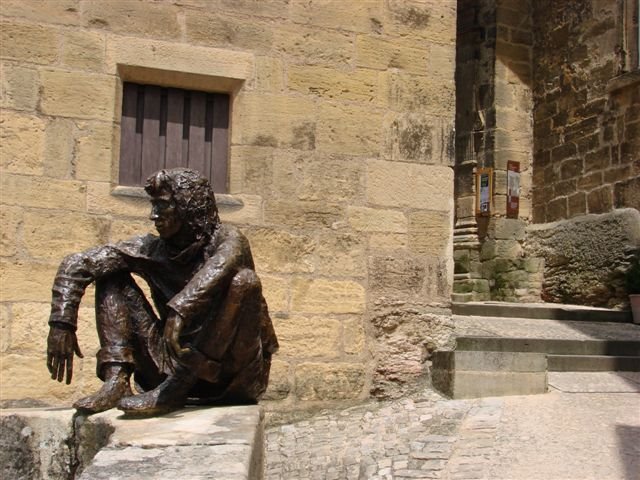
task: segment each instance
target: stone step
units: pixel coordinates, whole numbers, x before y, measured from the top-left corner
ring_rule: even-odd
[[[511,338],[488,336],[461,336],[456,339],[456,350],[471,351],[516,352],[534,352],[559,355],[579,355],[640,356],[640,341],[634,340],[627,340],[566,339],[532,338]]]
[[[452,305],[452,313],[456,315],[498,317],[517,317],[531,319],[562,320],[573,321],[606,322],[633,323],[631,312],[584,306],[537,303],[516,303],[487,301],[483,302],[460,302],[455,299]]]
[[[494,396],[538,394],[547,392],[547,359],[544,353],[469,351],[454,350],[456,351],[436,351],[432,357],[432,382],[434,387],[444,394],[454,399]]]
[[[600,372],[609,371],[640,372],[640,356],[622,356],[600,355],[557,355],[547,355],[548,372]]]

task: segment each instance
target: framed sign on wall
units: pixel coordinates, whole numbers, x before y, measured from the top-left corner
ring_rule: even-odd
[[[507,218],[518,218],[519,212],[520,182],[520,163],[515,161],[507,161]]]
[[[483,216],[489,216],[491,212],[491,208],[493,193],[493,168],[479,168],[476,172],[476,215]]]

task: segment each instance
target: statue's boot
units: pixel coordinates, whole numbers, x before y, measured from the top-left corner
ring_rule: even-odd
[[[118,403],[117,407],[124,412],[126,416],[137,417],[145,417],[165,414],[183,407],[187,399],[190,389],[197,382],[197,377],[188,373],[176,373],[176,374],[168,376],[159,386],[154,389],[144,393],[124,398]]]
[[[130,374],[123,366],[111,366],[105,368],[105,380],[100,390],[94,394],[77,400],[72,406],[80,412],[86,414],[92,414],[104,411],[115,407],[122,398],[133,395],[130,385]]]

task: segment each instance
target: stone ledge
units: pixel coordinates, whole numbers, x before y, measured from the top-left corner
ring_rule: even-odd
[[[164,416],[146,419],[124,419],[120,411],[112,410],[89,417],[77,416],[72,409],[17,409],[0,411],[0,437],[4,446],[2,453],[3,465],[13,465],[17,478],[95,480],[116,478],[134,480],[192,478],[205,478],[225,480],[259,480],[263,478],[263,458],[264,416],[260,406],[237,406],[213,408],[186,408]]]
[[[609,93],[615,92],[622,89],[635,85],[640,84],[640,70],[635,70],[635,71],[622,74],[618,76],[613,78],[607,83],[606,90]]]

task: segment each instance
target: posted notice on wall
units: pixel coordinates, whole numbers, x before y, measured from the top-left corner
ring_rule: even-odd
[[[519,212],[520,182],[520,163],[515,161],[507,161],[507,218],[518,218]]]
[[[490,215],[491,210],[493,175],[493,168],[479,168],[476,173],[476,215],[485,216]]]

